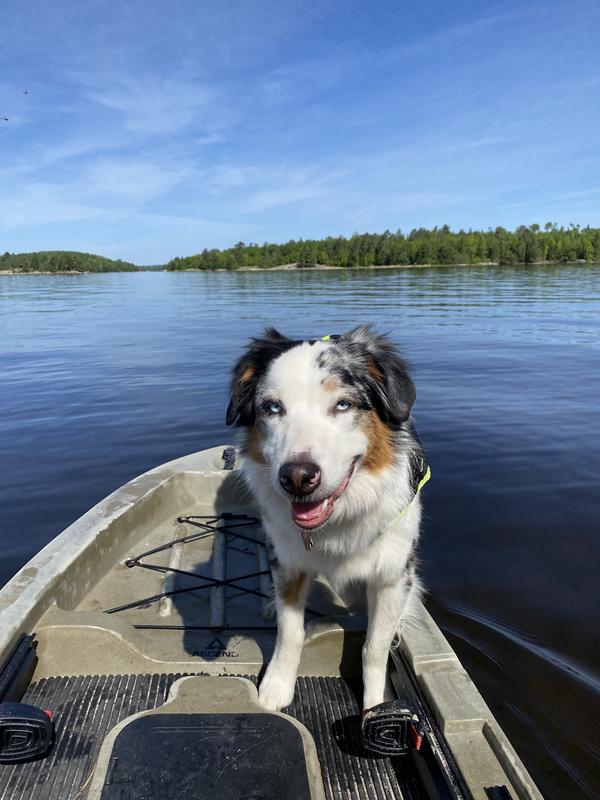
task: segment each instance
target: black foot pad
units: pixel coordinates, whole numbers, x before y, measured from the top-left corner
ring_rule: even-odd
[[[113,747],[101,798],[105,800],[162,800],[175,797],[179,800],[214,800],[219,797],[228,800],[274,800],[285,797],[310,800],[311,795],[301,735],[292,722],[272,714],[152,714],[133,721],[118,734]]]
[[[398,699],[378,704],[365,712],[362,722],[362,736],[365,747],[369,750],[380,755],[393,756],[404,754],[413,747],[420,748],[423,731],[417,715],[404,700]]]

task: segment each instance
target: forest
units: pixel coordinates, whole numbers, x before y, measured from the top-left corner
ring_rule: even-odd
[[[240,242],[228,249],[205,249],[195,255],[174,258],[166,264],[149,267],[137,267],[133,264],[119,259],[115,260],[92,254],[72,251],[43,251],[14,254],[7,252],[0,256],[0,271],[27,272],[104,272],[152,269],[183,270],[234,270],[246,268],[273,268],[287,265],[305,269],[323,266],[354,268],[375,266],[509,264],[562,263],[600,263],[600,228],[573,226],[561,227],[549,222],[542,227],[536,224],[518,227],[513,231],[500,227],[484,231],[474,230],[453,232],[447,225],[431,229],[419,228],[405,234],[400,230],[393,232],[355,234],[350,237],[336,236],[323,239],[291,240],[282,244],[247,244]]]
[[[0,256],[0,271],[7,270],[18,272],[97,272],[130,271],[138,269],[135,265],[121,260],[113,260],[97,255],[73,251],[39,251],[35,252],[13,254],[6,252]]]
[[[247,244],[240,242],[228,249],[205,249],[196,255],[174,258],[165,266],[169,271],[190,269],[211,270],[217,269],[232,270],[251,267],[268,268],[294,264],[301,268],[313,268],[319,265],[347,267],[389,266],[393,265],[526,264],[549,262],[600,262],[600,228],[574,226],[560,227],[553,223],[517,227],[513,232],[501,227],[485,231],[461,230],[454,232],[446,225],[432,229],[418,228],[405,235],[401,230],[394,232],[355,234],[349,238],[339,236],[316,240],[291,240],[284,244]]]

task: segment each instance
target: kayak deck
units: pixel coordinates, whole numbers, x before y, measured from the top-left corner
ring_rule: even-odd
[[[165,709],[170,688],[177,694],[178,675],[196,676],[189,707],[204,702],[211,693],[224,696],[232,676],[246,676],[255,684],[270,657],[275,641],[275,620],[269,615],[270,577],[260,520],[229,458],[223,461],[223,448],[214,448],[163,465],[122,487],[81,518],[42,551],[0,592],[0,661],[5,658],[20,634],[35,631],[39,661],[25,700],[56,711],[57,742],[49,759],[30,764],[0,767],[0,800],[50,799],[57,800],[96,800],[100,790],[85,782],[107,731],[122,719],[151,708]],[[423,777],[425,755],[390,758],[368,757],[360,743],[361,653],[366,621],[360,614],[350,615],[341,598],[323,580],[315,581],[308,600],[307,629],[294,704],[285,712],[306,726],[305,753],[316,751],[321,768],[315,798],[431,798],[460,797],[490,800],[494,786],[506,789],[498,798],[542,798],[443,635],[421,605],[417,624],[402,631],[399,651],[406,666],[391,667],[386,695],[393,698],[396,682],[416,681],[448,745],[447,756],[460,766],[460,785],[432,788]],[[247,682],[251,712],[262,714],[253,688]],[[202,683],[219,675],[218,685]],[[238,713],[237,705],[219,709]]]
[[[30,764],[0,767],[0,797],[4,800],[55,800],[59,798],[85,800],[90,776],[105,734],[119,722],[131,715],[164,704],[173,682],[182,676],[171,674],[155,675],[109,675],[43,679],[30,687],[23,701],[53,709],[56,718],[57,742],[49,759]],[[361,749],[359,722],[359,706],[355,692],[359,689],[340,678],[299,678],[294,704],[286,712],[307,727],[315,741],[326,797],[330,800],[362,798],[374,796],[396,800],[414,800],[424,797],[414,764],[409,758],[369,758]]]
[[[75,602],[63,602],[50,606],[37,625],[37,635],[45,655],[36,676],[92,673],[98,670],[113,672],[115,663],[149,672],[178,670],[186,672],[200,670],[213,674],[258,674],[272,653],[276,626],[272,601],[272,585],[262,527],[250,502],[240,502],[239,475],[231,472],[219,480],[218,490],[210,487],[211,475],[203,476],[206,502],[192,501],[182,492],[171,491],[159,507],[160,514],[151,514],[146,523],[137,516],[134,529],[126,527],[130,544],[119,548],[118,556]],[[325,582],[316,579],[312,587],[306,613],[310,631],[300,674],[319,674],[324,662],[330,670],[342,656],[344,627],[355,628],[358,659],[364,620],[349,616],[347,609]],[[318,639],[317,664],[311,664],[311,636]],[[94,555],[105,557],[99,544]],[[179,503],[173,506],[174,494]]]

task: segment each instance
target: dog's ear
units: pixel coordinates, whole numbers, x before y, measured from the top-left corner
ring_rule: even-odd
[[[253,338],[247,350],[236,363],[233,370],[230,391],[230,400],[226,415],[226,423],[230,425],[245,426],[252,425],[255,420],[255,410],[254,403],[257,387],[268,366],[272,360],[293,345],[292,341],[273,328],[266,328],[263,337]]]
[[[345,341],[361,355],[365,370],[365,380],[373,406],[384,423],[393,429],[399,429],[408,418],[416,397],[415,387],[408,373],[408,366],[391,340],[385,335],[376,334],[370,326],[359,326],[343,336],[341,341]]]
[[[226,425],[232,425],[237,421],[237,425],[251,425],[254,420],[254,398],[258,381],[257,371],[250,353],[240,358],[234,368],[230,388],[230,399],[226,414]]]

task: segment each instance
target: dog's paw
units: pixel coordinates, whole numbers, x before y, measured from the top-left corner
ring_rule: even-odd
[[[271,710],[278,711],[292,703],[294,695],[295,681],[283,676],[275,670],[268,669],[259,687],[259,701],[264,708]]]

